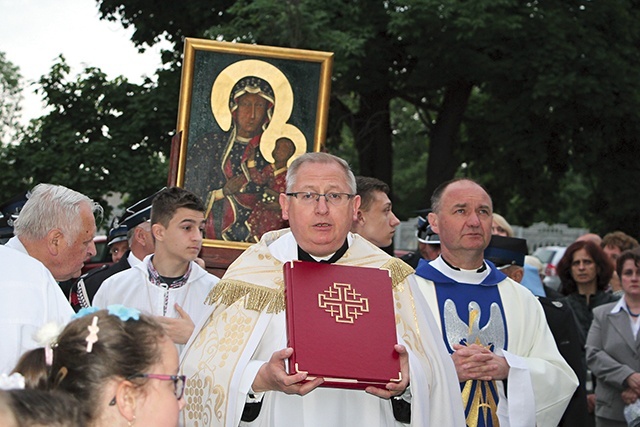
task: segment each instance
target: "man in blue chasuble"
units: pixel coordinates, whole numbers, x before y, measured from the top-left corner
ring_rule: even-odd
[[[436,189],[431,199],[432,212],[428,216],[431,227],[440,236],[441,255],[433,261],[421,260],[416,271],[421,289],[441,329],[445,344],[454,362],[460,383],[467,425],[471,427],[557,426],[560,419],[578,383],[577,377],[559,353],[541,307],[531,292],[505,275],[482,256],[490,241],[493,209],[491,197],[482,186],[472,180],[464,178],[446,182]]]

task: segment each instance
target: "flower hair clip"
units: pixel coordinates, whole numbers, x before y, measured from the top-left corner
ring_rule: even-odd
[[[53,349],[56,345],[57,338],[62,330],[62,326],[54,322],[49,322],[43,326],[35,333],[33,337],[37,344],[44,348],[45,358],[45,362],[47,366],[51,366],[53,362]]]
[[[0,374],[0,390],[25,389],[25,379],[23,375],[17,372],[10,375],[4,373]]]
[[[92,353],[93,344],[98,341],[98,333],[100,329],[97,325],[99,320],[98,316],[94,316],[91,325],[87,326],[89,333],[85,340],[87,343],[86,353]]]
[[[81,309],[76,313],[72,316],[72,320],[78,319],[83,317],[87,315],[93,314],[101,309],[94,307],[86,307]]]
[[[140,311],[134,308],[130,308],[123,305],[117,304],[107,306],[108,314],[118,317],[121,321],[127,321],[131,319],[135,320],[139,320]],[[101,309],[97,307],[86,307],[78,311],[71,319],[77,319],[89,315],[94,314]]]
[[[134,308],[126,307],[122,305],[111,305],[106,308],[111,316],[112,315],[119,317],[123,321],[127,321],[131,319],[135,320],[139,320],[140,311]]]

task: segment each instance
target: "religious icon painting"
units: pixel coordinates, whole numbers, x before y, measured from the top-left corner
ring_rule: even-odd
[[[333,53],[186,38],[185,44],[177,128],[178,149],[173,146],[170,177],[177,186],[183,187],[199,195],[206,204],[205,247],[243,249],[258,241],[265,232],[289,226],[281,217],[279,194],[285,191],[286,170],[292,161],[304,152],[319,151],[325,140]]]

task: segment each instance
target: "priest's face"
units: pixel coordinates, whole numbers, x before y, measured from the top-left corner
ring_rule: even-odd
[[[437,211],[429,214],[429,220],[433,229],[440,237],[442,253],[446,260],[453,261],[467,253],[482,259],[483,252],[489,243],[491,235],[492,217],[492,203],[490,197],[482,187],[472,181],[462,180],[448,185],[442,194],[440,204]]]
[[[343,193],[341,202],[335,201],[329,202],[325,196],[310,197],[304,201],[302,194],[297,197],[280,194],[280,200],[283,219],[288,220],[292,231],[300,247],[311,255],[322,257],[336,252],[343,244],[354,220],[357,218],[357,211],[360,205],[360,196],[347,197],[343,195],[351,193],[344,170],[336,163],[318,163],[306,162],[301,165],[297,172],[295,185],[290,192],[307,192],[320,194]]]

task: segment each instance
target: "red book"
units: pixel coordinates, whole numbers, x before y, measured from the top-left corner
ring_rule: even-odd
[[[389,382],[401,380],[399,356],[393,347],[397,342],[392,284],[389,271],[382,269],[300,261],[292,261],[284,264],[284,272],[288,345],[295,350],[288,361],[288,372],[308,372],[308,380],[322,376],[326,387],[365,389],[369,384],[382,388]]]

